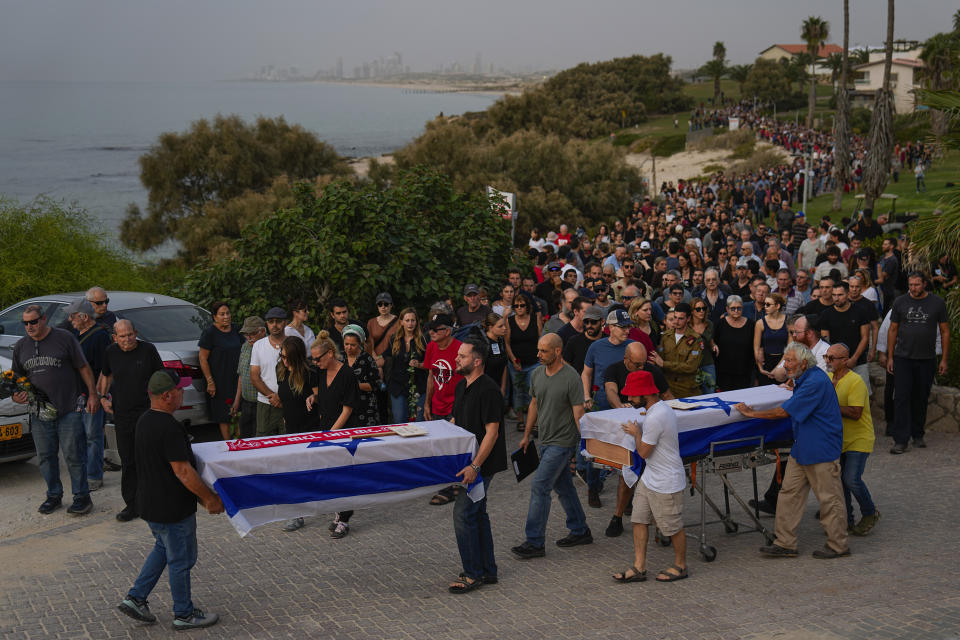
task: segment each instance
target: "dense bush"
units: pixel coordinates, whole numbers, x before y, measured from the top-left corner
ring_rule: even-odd
[[[94,285],[100,285],[108,289],[135,290],[165,293],[165,287],[159,286],[150,269],[140,267],[127,255],[116,247],[118,243],[96,231],[96,225],[83,209],[42,198],[24,205],[10,200],[0,200],[0,308],[32,296],[58,292],[83,291]]]

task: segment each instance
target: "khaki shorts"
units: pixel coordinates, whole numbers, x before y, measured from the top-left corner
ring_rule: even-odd
[[[642,524],[656,524],[660,531],[666,536],[671,536],[681,531],[684,527],[683,523],[682,510],[684,499],[682,491],[671,494],[658,493],[649,489],[642,481],[638,480],[635,488],[631,518],[631,522]]]

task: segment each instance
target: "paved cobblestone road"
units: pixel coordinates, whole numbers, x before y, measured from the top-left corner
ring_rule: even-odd
[[[799,559],[766,559],[756,553],[764,538],[757,533],[725,534],[719,523],[708,527],[708,541],[720,551],[715,562],[703,562],[690,541],[690,579],[673,584],[650,582],[620,585],[609,575],[633,564],[630,535],[607,539],[603,534],[612,511],[613,483],[604,491],[604,509],[587,509],[595,544],[562,550],[551,542],[565,535],[562,512],[554,499],[549,526],[546,558],[517,561],[508,548],[521,542],[530,482],[518,484],[506,473],[496,476],[488,494],[501,581],[466,595],[447,594],[446,585],[459,571],[450,507],[427,506],[425,498],[378,511],[358,511],[344,540],[329,539],[325,520],[313,519],[298,533],[285,533],[272,524],[241,540],[222,516],[199,516],[199,562],[192,575],[196,604],[223,616],[220,625],[193,634],[206,638],[469,638],[473,640],[509,638],[766,638],[795,639],[960,638],[960,598],[957,532],[960,524],[960,435],[929,434],[929,448],[891,457],[887,438],[879,438],[864,475],[883,517],[869,538],[851,538],[852,557],[826,562],[809,556],[824,540],[812,495],[800,531]],[[0,538],[0,633],[6,638],[158,638],[172,635],[169,589],[164,576],[149,601],[161,624],[142,627],[114,609],[136,575],[153,541],[143,521],[121,524],[112,518],[120,506],[118,474],[107,474],[107,487],[94,494],[95,512],[83,518],[69,518],[62,510],[42,521],[42,529]],[[37,488],[23,509],[34,511],[43,494],[42,481],[32,462],[0,468],[0,487],[27,482]],[[651,547],[648,570],[658,570],[672,563],[672,549]],[[700,499],[687,497],[686,523],[697,521]],[[731,475],[737,487],[748,489],[749,473]],[[771,466],[759,470],[763,486],[772,472]],[[721,497],[715,477],[710,495]],[[509,433],[509,445],[518,441],[518,433]]]

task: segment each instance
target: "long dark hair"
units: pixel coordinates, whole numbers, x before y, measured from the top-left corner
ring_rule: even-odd
[[[298,396],[302,393],[308,377],[309,364],[307,360],[305,344],[298,336],[287,336],[282,343],[281,351],[286,357],[286,364],[282,358],[277,362],[276,372],[278,381],[286,380],[289,374],[289,386]]]

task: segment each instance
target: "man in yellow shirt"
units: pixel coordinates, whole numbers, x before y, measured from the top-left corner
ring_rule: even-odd
[[[847,512],[848,532],[863,537],[872,529],[880,517],[862,477],[866,461],[874,446],[875,435],[870,411],[868,391],[862,378],[847,367],[850,352],[848,347],[841,342],[830,346],[824,358],[838,398],[843,425],[843,445],[840,459],[843,489]],[[852,496],[860,506],[862,517],[859,523],[854,524]]]

